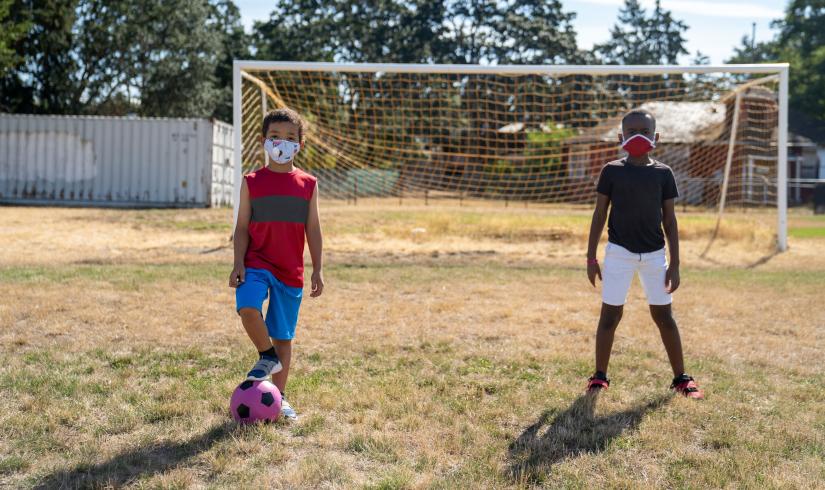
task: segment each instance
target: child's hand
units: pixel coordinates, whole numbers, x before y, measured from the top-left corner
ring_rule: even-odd
[[[602,277],[599,264],[596,262],[594,263],[588,263],[587,268],[587,275],[589,280],[594,287],[596,286],[595,279],[598,275],[599,280],[602,280]]]
[[[245,267],[242,265],[236,265],[233,269],[230,275],[229,282],[229,287],[238,288],[245,280]]]
[[[324,283],[323,276],[321,271],[313,271],[311,278],[311,290],[310,297],[317,297],[321,295],[323,291],[324,287]]]
[[[678,266],[674,267],[668,267],[666,273],[665,282],[665,286],[668,293],[672,293],[678,289],[680,282],[680,275]]]

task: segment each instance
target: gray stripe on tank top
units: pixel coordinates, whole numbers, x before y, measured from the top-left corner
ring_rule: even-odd
[[[251,199],[252,215],[251,222],[288,222],[306,224],[309,210],[309,201],[299,197],[293,196],[271,195]]]

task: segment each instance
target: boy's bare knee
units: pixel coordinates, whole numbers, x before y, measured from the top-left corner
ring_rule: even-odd
[[[292,342],[292,339],[272,339],[272,343],[277,347],[278,346],[291,346]]]
[[[673,319],[671,305],[650,305],[650,309],[651,317],[659,328],[675,328],[676,326],[675,320]]]
[[[622,317],[623,311],[623,306],[618,306],[603,304],[601,314],[599,325],[599,328],[611,330],[617,327]]]
[[[249,307],[245,307],[238,310],[238,314],[240,315],[241,319],[245,321],[248,320],[254,320],[258,318],[262,318],[261,312],[254,308]]]

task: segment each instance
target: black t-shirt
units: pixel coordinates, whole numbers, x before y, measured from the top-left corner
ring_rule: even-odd
[[[608,196],[612,202],[608,222],[608,235],[609,241],[621,246],[634,253],[649,253],[664,248],[665,242],[662,226],[662,209],[663,201],[678,197],[678,191],[672,170],[666,165],[654,160],[652,164],[644,166],[635,166],[627,163],[623,159],[607,163],[602,169],[597,186],[597,192]]]

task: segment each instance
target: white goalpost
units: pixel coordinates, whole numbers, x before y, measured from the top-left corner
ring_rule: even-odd
[[[595,192],[593,182],[602,164],[619,156],[616,134],[621,115],[635,107],[653,112],[663,139],[653,155],[673,168],[681,191],[680,204],[716,211],[720,221],[727,205],[759,206],[769,199],[777,207],[776,246],[781,251],[787,250],[788,63],[771,64],[678,66],[650,65],[495,65],[365,64],[236,60],[233,65],[233,94],[235,217],[242,175],[264,164],[258,141],[261,119],[268,109],[288,106],[302,114],[309,126],[307,150],[299,154],[296,164],[321,177],[327,198],[391,197],[398,199],[471,199],[558,203],[591,203]],[[751,197],[758,193],[764,198],[759,202]]]

